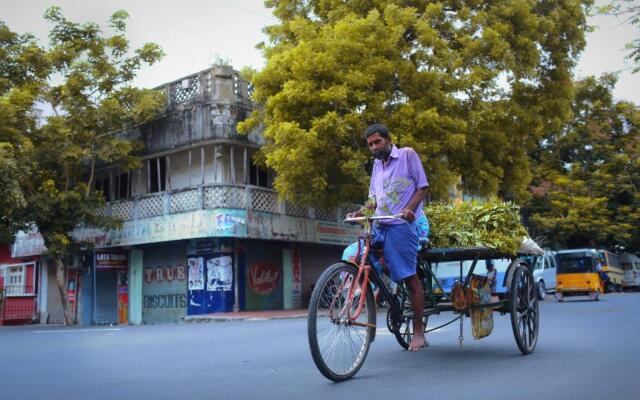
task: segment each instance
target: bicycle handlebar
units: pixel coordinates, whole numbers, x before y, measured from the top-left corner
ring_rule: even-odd
[[[345,217],[344,222],[356,222],[372,220],[376,220],[397,219],[403,219],[404,215],[405,214],[400,214],[381,216],[373,216],[365,217],[367,216],[359,217],[354,217],[346,218]]]

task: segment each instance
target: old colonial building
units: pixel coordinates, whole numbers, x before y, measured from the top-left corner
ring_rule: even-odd
[[[83,323],[150,323],[179,321],[186,315],[244,310],[288,309],[306,306],[315,281],[324,268],[340,258],[343,247],[356,240],[358,229],[340,223],[350,207],[334,209],[308,208],[281,202],[272,188],[273,173],[256,165],[253,157],[264,142],[260,130],[245,135],[237,134],[236,125],[252,111],[247,83],[229,66],[214,67],[159,87],[166,94],[166,108],[153,122],[121,134],[145,144],[142,168],[126,172],[113,165],[102,165],[96,173],[95,189],[103,192],[109,202],[103,213],[121,218],[124,222],[122,228],[106,232],[93,229],[77,230],[77,237],[95,241],[96,251],[80,254],[70,260],[69,289],[73,295],[79,320]],[[18,236],[13,248],[13,257],[41,255],[39,277],[52,277],[53,267],[46,261],[46,252],[37,234]],[[48,304],[39,311],[52,314],[53,304]]]

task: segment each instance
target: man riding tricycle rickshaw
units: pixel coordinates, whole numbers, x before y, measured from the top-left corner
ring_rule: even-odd
[[[428,224],[422,208],[427,191],[428,183],[419,155],[411,148],[399,148],[392,144],[388,130],[383,125],[374,124],[365,131],[368,146],[375,159],[369,191],[370,203],[358,211],[347,215],[346,222],[363,224],[364,233],[358,242],[348,248],[343,261],[328,267],[318,280],[312,294],[309,307],[308,332],[310,348],[315,364],[324,376],[334,381],[342,381],[353,377],[363,364],[376,332],[376,303],[374,292],[388,305],[387,326],[402,347],[410,351],[417,351],[429,346],[424,333],[441,327],[426,330],[429,316],[448,310],[460,315],[452,322],[466,315],[471,316],[474,337],[479,338],[490,335],[493,325],[493,311],[510,314],[514,336],[519,349],[524,355],[533,352],[537,342],[539,317],[536,287],[528,263],[512,254],[486,247],[458,248],[429,248],[427,240]],[[478,260],[512,259],[502,283],[508,288],[506,295],[492,292],[492,278],[474,274]],[[449,293],[444,292],[433,272],[435,262],[460,262],[460,279]],[[527,247],[533,253],[541,254],[542,250],[530,240]],[[388,286],[383,278],[387,274],[396,284]],[[462,276],[463,264],[468,271]]]

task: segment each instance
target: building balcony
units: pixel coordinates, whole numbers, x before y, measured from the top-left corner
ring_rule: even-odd
[[[275,190],[249,185],[212,184],[137,196],[132,198],[110,202],[100,211],[100,215],[116,217],[124,221],[131,221],[200,210],[221,209],[240,209],[255,212],[262,212],[278,214],[285,216],[333,222],[342,222],[347,213],[354,211],[359,207],[354,205],[335,208],[310,208],[279,201]]]

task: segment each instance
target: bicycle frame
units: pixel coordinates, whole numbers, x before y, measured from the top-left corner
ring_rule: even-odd
[[[396,219],[401,217],[401,215],[392,215],[392,216],[347,218],[345,222],[356,221],[365,221],[365,233],[363,236],[364,244],[358,267],[358,271],[354,280],[355,284],[351,284],[346,300],[341,312],[352,325],[370,327],[369,324],[361,323],[356,321],[360,315],[365,305],[366,297],[366,290],[371,289],[370,283],[373,282],[381,291],[383,296],[388,302],[393,314],[397,316],[401,314],[400,306],[395,297],[390,294],[386,286],[383,282],[377,271],[368,264],[368,259],[372,237],[371,233],[373,220],[388,219]],[[352,315],[354,295],[355,291],[360,287],[362,295],[359,297],[357,307]],[[338,290],[343,290],[345,282],[343,282]],[[331,304],[330,309],[334,308],[335,298]],[[366,289],[363,292],[362,288]]]

